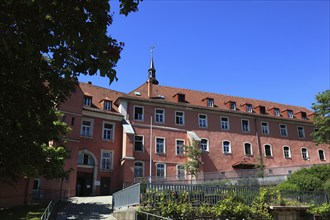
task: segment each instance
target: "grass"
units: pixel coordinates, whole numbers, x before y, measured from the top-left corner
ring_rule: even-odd
[[[39,205],[21,206],[10,208],[1,208],[0,211],[0,219],[9,220],[40,220],[40,218],[47,206],[47,204],[37,204]]]

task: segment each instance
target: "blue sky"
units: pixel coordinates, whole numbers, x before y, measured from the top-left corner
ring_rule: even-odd
[[[161,85],[190,89],[249,98],[264,100],[310,108],[315,99],[317,93],[330,88],[329,56],[330,52],[329,21],[329,0],[312,0],[306,1],[300,0],[288,1],[282,0],[272,1],[262,0],[258,1],[182,0],[144,0],[139,7],[139,11],[131,14],[127,17],[118,14],[118,1],[110,1],[112,13],[114,12],[113,23],[108,29],[108,33],[117,40],[126,43],[116,68],[119,80],[113,82],[110,86],[108,79],[98,76],[88,77],[82,76],[78,79],[83,82],[92,81],[94,85],[124,92],[130,92],[146,81],[150,62],[150,47],[155,45],[154,58],[157,78]]]

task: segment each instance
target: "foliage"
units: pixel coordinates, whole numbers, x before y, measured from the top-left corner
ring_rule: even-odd
[[[66,130],[65,125],[58,120],[57,109],[59,104],[64,101],[77,84],[77,78],[80,74],[93,75],[97,73],[109,79],[110,83],[117,78],[115,68],[117,62],[120,58],[120,52],[124,45],[106,34],[107,28],[113,22],[110,13],[110,4],[108,0],[90,1],[33,0],[18,1],[4,0],[0,3],[0,122],[0,179],[4,181],[15,181],[19,175],[45,175],[51,179],[60,173],[54,173],[55,169],[48,169],[50,164],[61,167],[64,160],[70,155],[61,140]],[[137,10],[139,0],[120,0],[120,13],[126,15],[130,12]],[[51,139],[57,143],[51,148],[48,143]]]
[[[40,220],[41,217],[47,206],[46,202],[45,204],[32,205],[26,206],[20,206],[9,208],[1,208],[0,211],[0,219],[13,220],[21,219],[32,220]]]
[[[271,188],[270,189],[262,188],[261,187],[259,196],[255,199],[251,207],[252,211],[252,214],[253,218],[251,219],[258,219],[271,220],[272,218],[271,214],[268,212],[268,208],[269,204],[280,203],[281,203],[280,199],[281,201],[280,195],[278,190],[275,190]]]
[[[329,203],[325,203],[319,206],[317,206],[313,205],[309,207],[308,212],[314,215],[317,215],[322,217],[322,219],[329,219],[330,217],[330,205]]]
[[[187,153],[188,160],[186,161],[185,166],[185,167],[189,173],[192,177],[197,177],[200,167],[201,164],[203,164],[201,161],[202,150],[200,147],[200,146],[199,142],[195,141],[194,140],[191,144],[190,141],[188,146],[184,146],[185,150]]]
[[[285,190],[311,191],[321,191],[325,189],[326,189],[329,184],[330,174],[330,166],[328,165],[316,165],[318,166],[313,166],[310,168],[304,168],[295,172],[289,176],[288,180],[278,185],[278,189]]]
[[[330,145],[330,90],[326,90],[316,95],[316,103],[311,104],[314,111],[314,116],[313,118],[314,124],[317,129],[313,134],[313,138],[315,143],[318,144],[326,144]]]

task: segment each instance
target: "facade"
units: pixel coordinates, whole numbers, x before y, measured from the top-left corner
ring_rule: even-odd
[[[256,167],[263,167],[264,175],[268,176],[287,175],[297,169],[315,164],[329,164],[329,147],[325,145],[315,145],[312,140],[311,134],[314,130],[313,121],[313,112],[306,108],[264,101],[159,85],[156,77],[153,59],[152,58],[147,81],[131,92],[127,94],[95,86],[90,83],[80,83],[76,90],[67,101],[59,107],[63,115],[62,120],[72,128],[72,132],[66,136],[67,143],[71,151],[71,159],[67,161],[66,167],[73,169],[69,179],[50,181],[38,177],[29,186],[41,198],[52,190],[65,189],[61,196],[69,196],[108,195],[121,189],[124,185],[128,185],[138,181],[187,181],[192,180],[184,166],[188,156],[184,146],[195,142],[203,149],[199,177],[202,181],[238,177],[245,177],[257,172]]]

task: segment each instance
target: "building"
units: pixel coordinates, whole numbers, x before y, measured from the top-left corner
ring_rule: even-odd
[[[36,178],[31,185],[34,193],[41,198],[46,196],[53,191],[64,189],[62,196],[70,196],[107,195],[119,190],[125,185],[140,181],[190,181],[191,179],[184,166],[187,156],[184,146],[194,142],[199,144],[203,151],[201,159],[202,163],[198,177],[202,181],[238,177],[244,177],[253,175],[260,171],[255,167],[263,167],[264,176],[287,175],[297,169],[315,164],[329,164],[329,147],[325,145],[316,146],[313,142],[311,134],[314,130],[313,121],[313,112],[306,108],[264,101],[159,85],[152,57],[147,81],[128,94],[95,86],[90,83],[80,83],[76,90],[67,101],[60,106],[60,110],[64,115],[62,119],[72,128],[72,132],[66,136],[68,145],[71,151],[71,159],[67,161],[66,167],[74,169],[69,178],[65,180],[48,181],[42,178]]]

